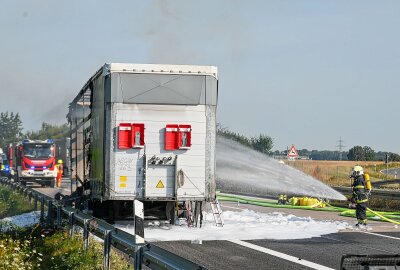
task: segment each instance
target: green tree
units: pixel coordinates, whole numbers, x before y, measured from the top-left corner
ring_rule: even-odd
[[[365,160],[366,161],[370,161],[375,160],[375,151],[371,148],[367,146],[364,146],[363,149]]]
[[[43,122],[40,130],[36,131],[29,131],[25,134],[28,139],[35,140],[56,139],[58,139],[66,137],[69,131],[69,127],[67,123],[60,125],[53,125]]]
[[[10,114],[7,110],[7,112],[4,112],[0,113],[0,147],[3,148],[7,148],[9,144],[15,142],[19,141],[22,137],[22,129],[23,131],[22,125],[22,121],[20,117],[19,113],[15,113],[11,112]]]
[[[392,162],[399,162],[400,160],[400,155],[395,153],[390,153],[389,157],[389,161]]]
[[[376,157],[375,151],[371,148],[367,146],[361,147],[363,146],[354,146],[354,147],[350,149],[348,154],[347,156],[349,160],[358,161],[370,161],[375,160],[375,155]]]
[[[232,140],[249,147],[252,147],[252,144],[250,139],[243,135],[230,131],[227,127],[223,127],[221,124],[217,124],[217,134],[224,137]]]
[[[250,140],[253,147],[253,149],[265,154],[270,154],[272,153],[273,143],[273,139],[270,137],[266,135],[261,134],[257,137],[252,137]]]
[[[347,156],[349,160],[356,161],[360,161],[365,160],[365,156],[364,149],[362,146],[354,146],[354,147],[350,149],[348,154]]]
[[[230,131],[229,129],[219,124],[217,124],[217,134],[224,137],[240,143],[241,144],[251,148],[262,153],[267,154],[272,154],[273,143],[273,139],[270,137],[266,135],[261,134],[258,136],[253,137],[249,138],[245,136],[235,132]]]

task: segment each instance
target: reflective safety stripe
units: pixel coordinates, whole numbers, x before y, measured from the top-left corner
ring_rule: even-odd
[[[178,128],[166,128],[166,131],[169,132],[174,132],[178,131]]]
[[[368,200],[369,199],[365,199],[363,200],[358,200],[355,202],[360,203],[367,202]]]
[[[358,189],[365,188],[363,185],[358,185],[356,186],[352,187]]]

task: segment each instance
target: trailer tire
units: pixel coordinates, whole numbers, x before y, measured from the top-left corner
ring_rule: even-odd
[[[50,188],[55,188],[56,186],[56,178],[52,178],[49,182],[50,182],[49,185]]]

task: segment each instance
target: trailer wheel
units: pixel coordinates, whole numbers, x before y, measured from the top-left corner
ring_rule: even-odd
[[[50,188],[55,188],[56,186],[56,178],[52,178],[50,181],[50,185],[49,183]]]

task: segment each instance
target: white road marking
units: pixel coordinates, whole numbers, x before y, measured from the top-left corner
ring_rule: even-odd
[[[360,233],[362,233],[374,235],[383,237],[393,239],[400,240],[400,238],[386,235],[380,234],[369,232],[364,231],[360,231]]]
[[[331,268],[318,264],[296,257],[283,253],[269,249],[240,240],[230,240],[230,242],[249,248],[258,251],[277,257],[285,260],[309,267],[313,269],[324,270],[333,270],[333,268]]]

